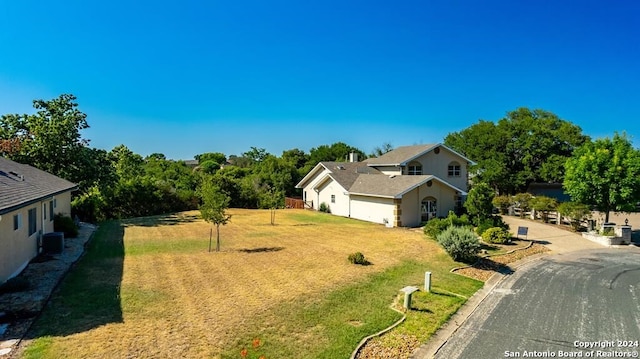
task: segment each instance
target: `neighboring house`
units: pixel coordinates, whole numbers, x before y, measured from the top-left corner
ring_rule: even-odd
[[[14,162],[0,156],[0,284],[20,273],[39,252],[39,244],[42,234],[54,231],[53,220],[54,215],[60,213],[70,216],[71,208],[71,191],[78,189],[75,184],[30,166]]]
[[[460,210],[468,188],[468,166],[474,162],[442,144],[421,145],[400,147],[379,157],[360,162],[352,157],[349,162],[319,162],[295,187],[303,189],[303,198],[308,207],[318,210],[321,204],[325,203],[333,214],[393,226],[414,227],[433,218],[446,216],[450,210]]]
[[[566,202],[571,201],[571,198],[565,191],[562,183],[544,183],[534,182],[529,185],[526,192],[531,194],[534,196],[544,196],[556,199],[559,202]]]

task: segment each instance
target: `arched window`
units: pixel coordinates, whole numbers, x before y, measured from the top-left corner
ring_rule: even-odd
[[[451,177],[460,177],[461,175],[461,165],[457,162],[451,162],[448,166],[448,176]]]
[[[422,175],[422,164],[418,162],[414,161],[412,162],[410,162],[408,166],[408,170],[407,174],[410,175]]]

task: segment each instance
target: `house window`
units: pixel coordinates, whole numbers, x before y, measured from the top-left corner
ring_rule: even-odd
[[[50,217],[50,221],[53,221],[54,217],[54,202],[53,200],[49,202],[49,209]]]
[[[22,226],[22,216],[21,214],[17,214],[13,216],[13,226],[14,230],[17,230],[21,228]]]
[[[449,164],[448,169],[448,176],[451,177],[460,177],[461,175],[461,168],[460,164],[456,162],[453,162]]]
[[[57,208],[57,199],[55,198],[54,197],[53,202],[54,208]]]
[[[28,210],[28,228],[29,230],[28,235],[30,236],[36,232],[37,224],[37,208],[33,208]]]
[[[335,203],[335,195],[331,195],[331,203]]]
[[[408,166],[408,175],[422,175],[422,165],[418,162],[410,162]]]
[[[46,220],[47,219],[46,215],[47,217],[46,203],[43,203],[43,220]]]

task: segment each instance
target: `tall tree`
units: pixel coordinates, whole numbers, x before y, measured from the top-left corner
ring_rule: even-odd
[[[204,180],[200,188],[200,194],[202,202],[200,209],[201,215],[204,220],[212,224],[209,243],[209,252],[211,252],[212,246],[212,238],[213,226],[216,226],[216,251],[220,252],[220,225],[226,225],[230,220],[232,216],[226,212],[229,206],[230,198],[209,180]]]
[[[573,156],[566,163],[566,173],[564,183],[565,189],[573,201],[594,206],[600,211],[605,212],[605,221],[609,222],[609,211],[632,211],[640,200],[640,150],[634,149],[626,134],[621,135],[616,133],[613,138],[606,138],[588,142],[576,150]]]
[[[33,107],[38,111],[31,115],[3,115],[0,124],[0,137],[3,141],[3,154],[19,162],[28,164],[74,182],[81,182],[85,173],[81,165],[85,154],[83,150],[89,141],[82,138],[80,131],[89,127],[84,113],[79,111],[75,96],[70,94],[64,94],[56,98],[48,101],[42,100],[33,100]]]
[[[450,133],[445,139],[445,144],[463,154],[477,163],[476,169],[481,179],[489,184],[501,194],[513,194],[525,191],[531,182],[562,182],[564,175],[564,163],[572,154],[574,150],[590,138],[584,135],[580,127],[561,119],[549,111],[521,108],[510,112],[496,123],[482,120],[466,129],[459,132]]]

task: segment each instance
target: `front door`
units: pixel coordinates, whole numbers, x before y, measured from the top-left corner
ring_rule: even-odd
[[[432,197],[426,197],[421,203],[421,218],[422,222],[430,220],[437,217],[437,214],[436,199]]]

